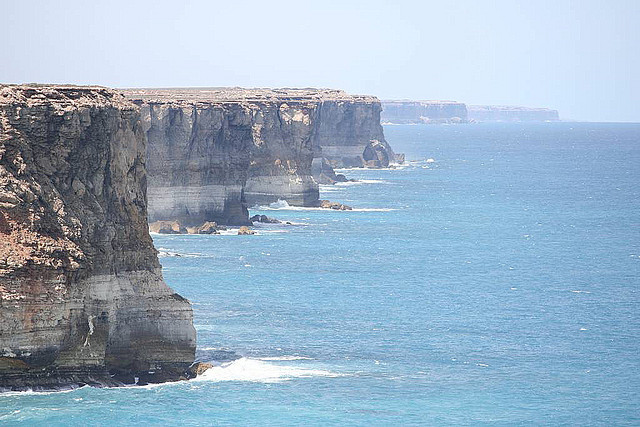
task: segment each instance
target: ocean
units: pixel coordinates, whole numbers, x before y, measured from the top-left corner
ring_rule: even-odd
[[[168,284],[193,303],[198,340],[198,360],[213,361],[216,366],[194,381],[143,387],[104,389],[86,388],[60,393],[17,393],[0,395],[0,423],[10,425],[124,425],[133,423],[199,425],[640,425],[640,124],[542,123],[534,124],[405,125],[384,127],[388,142],[409,160],[404,166],[380,170],[340,170],[359,181],[321,187],[321,197],[354,206],[353,212],[291,207],[282,202],[250,210],[293,223],[256,225],[257,235],[153,235]]]

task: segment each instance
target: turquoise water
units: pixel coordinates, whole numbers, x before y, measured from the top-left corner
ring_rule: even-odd
[[[350,212],[287,208],[284,204],[254,211],[296,224],[260,226],[257,236],[154,236],[169,285],[194,303],[199,358],[220,364],[196,381],[143,388],[99,389],[86,388],[66,393],[0,395],[0,422],[51,425],[137,423],[165,424],[324,425],[439,425],[640,424],[640,291],[640,124],[547,123],[443,126],[386,126],[385,133],[392,146],[413,162],[396,170],[349,170],[344,173],[362,182],[323,189],[322,197],[349,204],[358,209]]]

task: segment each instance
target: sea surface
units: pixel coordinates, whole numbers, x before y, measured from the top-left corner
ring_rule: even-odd
[[[640,124],[542,123],[538,124],[478,124],[447,126],[385,126],[386,137],[397,152],[405,152],[409,163],[394,169],[341,171],[358,182],[322,188],[322,197],[354,206],[353,212],[292,208],[282,202],[252,210],[293,224],[257,225],[258,235],[170,236],[153,235],[168,284],[193,303],[198,334],[198,358],[217,365],[197,380],[149,387],[105,389],[84,388],[64,393],[22,393],[0,395],[0,423],[29,425],[123,425],[135,423],[185,425],[640,425]]]

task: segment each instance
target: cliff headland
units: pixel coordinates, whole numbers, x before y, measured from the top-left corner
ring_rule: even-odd
[[[138,108],[118,93],[107,88],[52,85],[0,85],[0,389],[53,389],[83,385],[117,385],[182,379],[194,359],[196,337],[190,303],[167,286],[163,280],[160,265],[148,231],[146,201],[146,140]]]
[[[557,110],[545,108],[536,108],[516,106],[503,106],[481,105],[468,105],[469,119],[480,122],[528,122],[551,121],[559,121],[559,114]]]
[[[210,221],[230,225],[250,225],[247,207],[284,200],[294,206],[319,206],[318,182],[326,183],[334,178],[333,167],[385,167],[396,160],[396,155],[386,141],[380,123],[380,104],[376,97],[347,94],[341,90],[315,89],[176,88],[172,89],[126,89],[121,92],[141,108],[143,127],[148,139],[148,173],[149,221],[176,220],[187,227]]]
[[[467,122],[468,119],[467,106],[463,103],[452,101],[421,101],[399,100],[383,100],[381,118],[382,123],[398,124],[441,123],[458,123]]]
[[[460,102],[450,101],[421,101],[399,100],[382,100],[381,120],[383,124],[452,124],[472,122],[524,122],[559,121],[559,111],[546,108],[535,108],[516,106],[468,105]]]

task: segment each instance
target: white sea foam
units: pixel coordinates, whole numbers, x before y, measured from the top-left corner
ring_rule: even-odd
[[[382,180],[376,179],[360,179],[356,181],[339,182],[334,185],[337,186],[348,186],[364,184],[390,184],[390,182]]]
[[[15,396],[32,395],[47,395],[65,393],[69,393],[74,392],[83,388],[90,387],[89,385],[85,385],[80,387],[68,389],[59,390],[51,391],[35,391],[31,389],[23,391],[12,391],[0,393],[0,398],[5,397]]]
[[[237,235],[239,230],[238,228],[232,229],[233,228],[229,228],[225,230],[219,230],[218,229],[219,235]]]
[[[328,377],[332,378],[343,376],[341,374],[321,369],[316,369],[287,365],[276,362],[303,360],[312,360],[304,356],[278,356],[254,359],[244,357],[233,361],[220,364],[209,369],[201,375],[189,381],[191,383],[204,381],[211,382],[241,381],[267,383],[274,383],[292,380],[297,378]],[[173,382],[143,385],[129,385],[122,387],[107,387],[112,390],[141,389],[152,389],[160,387],[183,386],[185,382]],[[19,395],[27,395],[31,394],[42,395],[72,392],[88,386],[74,389],[57,391],[26,391],[1,393],[0,398]],[[202,350],[218,350],[218,348],[209,347]]]
[[[592,293],[590,291],[580,290],[571,290],[571,292],[576,293],[584,293],[588,294]]]
[[[180,257],[191,258],[206,257],[207,255],[200,253],[185,253],[175,252],[162,248],[158,248],[158,256],[159,258],[168,257]]]
[[[304,360],[312,360],[312,358],[304,356],[291,355],[289,356],[283,356],[265,357],[261,357],[257,358],[258,360],[267,361],[283,361]]]
[[[351,212],[388,212],[397,210],[398,209],[390,208],[353,208]],[[345,212],[345,211],[341,211],[341,212]],[[346,211],[346,212],[350,212],[348,211]]]
[[[340,173],[352,171],[369,172],[382,171],[397,170],[401,170],[408,167],[410,162],[405,161],[405,162],[401,164],[397,163],[389,163],[389,167],[383,168],[366,168],[362,167],[346,168],[334,168],[335,173]]]
[[[350,212],[385,212],[397,210],[392,208],[354,208],[351,210],[337,210],[318,207],[305,207],[293,206],[289,205],[285,200],[279,200],[267,206],[258,206],[251,208],[257,210],[280,210],[303,211],[307,211],[311,210],[316,211],[326,211],[347,213]]]
[[[234,361],[212,367],[192,381],[210,381],[214,382],[233,381],[241,381],[271,383],[286,381],[297,378],[324,377],[338,377],[340,374],[325,370],[306,368],[275,363],[268,363],[263,360],[247,358],[243,357]]]

